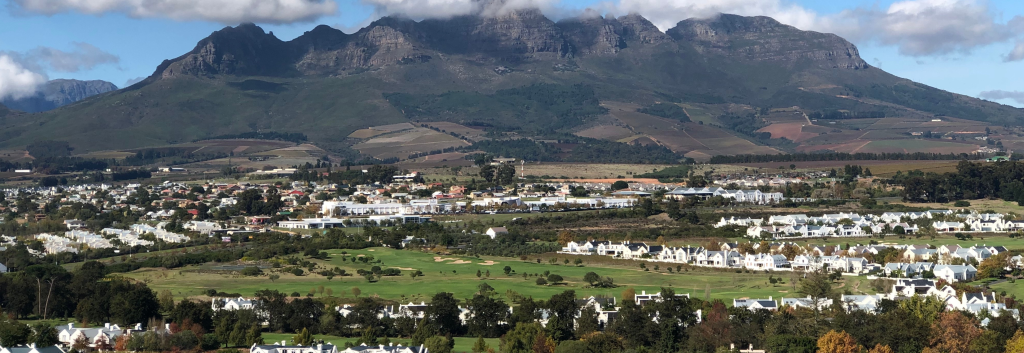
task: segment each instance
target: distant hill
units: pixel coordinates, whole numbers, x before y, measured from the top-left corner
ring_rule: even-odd
[[[441,20],[414,21],[387,16],[350,35],[322,24],[291,41],[283,41],[253,24],[224,28],[199,41],[194,50],[160,64],[149,78],[126,89],[93,97],[48,112],[0,120],[0,146],[23,146],[39,139],[63,136],[78,151],[132,148],[190,141],[213,136],[258,131],[302,133],[319,146],[344,149],[356,142],[346,136],[365,127],[406,122],[446,121],[496,131],[541,138],[555,134],[572,134],[593,126],[622,125],[600,105],[611,100],[647,108],[660,103],[713,107],[716,114],[739,114],[736,106],[753,111],[794,106],[802,112],[832,111],[869,112],[875,115],[924,118],[941,116],[1006,125],[1020,125],[1024,120],[1023,110],[940,90],[891,75],[864,62],[855,46],[837,35],[803,31],[768,18],[721,15],[711,19],[686,20],[664,33],[640,15],[551,21],[536,10],[521,10],[495,17],[470,15]],[[711,118],[705,120],[742,138],[754,140],[756,127],[744,129],[743,120],[733,119],[723,123]],[[710,129],[680,115],[661,129]],[[730,153],[712,149],[707,154]]]
[[[62,79],[49,81],[40,88],[38,93],[32,96],[16,99],[6,99],[1,102],[12,109],[32,113],[47,111],[82,100],[86,98],[118,89],[115,85],[109,82],[98,80],[85,81]]]

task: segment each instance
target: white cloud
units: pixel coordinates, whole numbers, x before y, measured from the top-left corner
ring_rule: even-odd
[[[131,86],[146,79],[148,77],[143,76],[139,77],[128,79],[121,88],[126,88]]]
[[[680,21],[690,18],[709,18],[721,13],[733,14],[747,16],[770,16],[783,23],[806,29],[820,27],[821,18],[814,12],[799,6],[783,2],[782,0],[620,0],[616,2],[608,2],[599,6],[606,10],[616,14],[638,13],[642,15],[663,31],[667,30],[673,27]]]
[[[107,64],[117,64],[121,59],[117,56],[106,52],[92,45],[85,43],[76,42],[71,44],[75,47],[72,51],[63,51],[58,49],[47,47],[38,47],[29,51],[25,55],[25,60],[48,66],[54,71],[61,72],[76,72],[84,70],[88,70],[100,65]]]
[[[1020,61],[1024,60],[1024,40],[1022,40],[1017,42],[1015,47],[1009,54],[1004,57],[1004,61],[1009,62]]]
[[[1018,91],[993,90],[991,91],[985,91],[980,93],[978,97],[991,100],[1012,100],[1020,104],[1024,104],[1024,92]]]
[[[275,23],[274,24],[312,21],[323,16],[335,14],[339,8],[334,0],[11,0],[16,9],[38,14],[51,15],[68,12],[75,12],[94,15],[110,13],[121,13],[134,18],[166,18],[183,21],[196,20],[233,24],[244,22]]]
[[[477,14],[490,17],[502,15],[511,11],[528,8],[538,8],[550,15],[550,14],[562,11],[556,7],[559,0],[362,0],[363,3],[373,6],[379,15],[397,15],[414,19],[444,19],[462,15]]]
[[[896,46],[901,54],[912,56],[925,56],[938,54],[965,53],[979,47],[1008,41],[1022,34],[1016,32],[1009,23],[1000,23],[997,19],[999,15],[989,8],[987,0],[909,0],[892,3],[886,10],[859,8],[845,11],[831,18],[838,32],[855,41],[872,41],[888,46]]]
[[[48,80],[44,75],[31,71],[18,62],[11,56],[6,54],[0,53],[0,99],[7,99],[5,98],[17,99],[34,94],[39,85],[44,83]]]
[[[888,8],[860,7],[833,14],[820,14],[786,0],[610,0],[597,6],[605,12],[622,14],[629,13],[639,13],[663,30],[674,27],[679,21],[690,18],[709,18],[721,13],[727,13],[748,16],[769,16],[781,22],[801,29],[838,34],[857,43],[873,42],[886,46],[896,46],[901,54],[912,56],[925,56],[967,52],[978,47],[1024,37],[1024,17],[1017,16],[1006,23],[1000,23],[998,14],[990,8],[986,0],[907,0],[894,2]]]

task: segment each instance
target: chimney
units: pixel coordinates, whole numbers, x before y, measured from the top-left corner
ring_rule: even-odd
[[[68,325],[69,329],[73,329],[74,327],[74,323],[69,323]]]

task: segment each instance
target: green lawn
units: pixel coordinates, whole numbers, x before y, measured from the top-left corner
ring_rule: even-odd
[[[453,352],[471,352],[473,344],[476,342],[477,338],[471,337],[455,337],[455,343]],[[356,342],[358,338],[348,338],[326,335],[313,335],[317,339],[322,339],[327,343],[335,344],[339,346],[339,351],[343,350],[346,342]],[[293,334],[265,333],[262,336],[266,344],[272,344],[275,342],[286,341],[287,344],[291,344]],[[497,350],[499,343],[499,339],[495,338],[484,339],[488,346]],[[390,341],[395,344],[410,345],[411,339],[400,339],[390,338]]]
[[[358,276],[336,277],[330,281],[319,275],[296,276],[282,272],[276,281],[269,280],[267,276],[251,277],[213,273],[199,273],[192,271],[205,268],[195,266],[178,269],[143,269],[123,275],[146,281],[155,291],[170,290],[175,297],[201,296],[206,289],[211,289],[248,296],[261,289],[275,289],[287,293],[297,292],[303,295],[320,286],[330,289],[335,297],[352,298],[352,288],[359,288],[362,296],[374,296],[402,302],[426,301],[437,292],[452,292],[459,298],[471,298],[481,283],[488,283],[501,295],[512,289],[520,294],[544,299],[568,289],[576,290],[578,296],[602,295],[620,297],[624,289],[632,287],[637,291],[657,292],[662,287],[672,287],[679,293],[687,293],[703,299],[707,290],[710,299],[721,299],[730,304],[732,299],[741,297],[758,298],[793,296],[795,292],[789,272],[772,275],[784,278],[784,284],[770,285],[766,273],[741,273],[696,269],[682,273],[667,273],[665,264],[649,263],[650,272],[641,270],[638,262],[610,259],[606,257],[582,257],[585,267],[578,267],[535,262],[536,257],[531,257],[529,262],[509,258],[485,257],[480,259],[451,256],[444,256],[441,261],[435,261],[435,255],[414,251],[399,251],[382,247],[359,251],[347,250],[348,256],[341,256],[342,250],[329,251],[332,257],[322,263],[329,267],[340,266],[352,274],[358,269],[369,269],[370,265],[341,260],[356,255],[370,255],[383,260],[383,266],[403,269],[403,277],[385,277],[374,284]],[[581,277],[590,271],[613,278],[619,287],[607,289],[587,288]],[[535,284],[536,277],[523,278],[521,273],[542,274],[546,270],[564,277],[567,284],[554,286],[539,286]],[[421,270],[425,276],[414,279],[406,275],[410,269]],[[503,275],[503,268],[506,264],[516,272],[511,276]],[[477,270],[485,274],[490,270],[490,277],[476,277]],[[566,257],[559,257],[559,264]]]

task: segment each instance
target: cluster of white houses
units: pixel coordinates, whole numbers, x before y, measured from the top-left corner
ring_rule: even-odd
[[[784,200],[783,193],[777,192],[764,192],[757,190],[729,190],[717,187],[691,188],[678,188],[666,193],[665,197],[674,199],[693,198],[707,199],[714,197],[722,197],[740,203],[767,204],[771,204],[780,202]]]
[[[933,220],[929,226],[938,232],[1014,232],[1024,230],[1024,220],[1009,220],[1003,214],[955,213],[950,210],[932,210],[924,212],[887,212],[880,215],[862,215],[855,213],[824,214],[818,217],[808,216],[804,214],[777,215],[766,218],[722,218],[714,227],[741,226],[747,227],[747,236],[752,238],[795,237],[815,238],[820,237],[863,237],[875,234],[916,234],[920,229],[916,221],[923,219]]]
[[[575,255],[599,255],[645,261],[686,264],[705,267],[777,271],[810,271],[822,269],[852,274],[877,273],[892,277],[915,276],[931,276],[951,282],[970,281],[976,277],[977,269],[973,264],[979,263],[990,257],[1007,251],[1006,247],[977,245],[966,247],[955,245],[943,245],[935,248],[925,245],[858,245],[843,249],[837,246],[812,246],[804,247],[789,243],[749,243],[745,244],[721,243],[719,250],[708,250],[702,247],[670,247],[643,243],[599,241],[569,242],[559,253]],[[870,258],[889,248],[897,250],[901,262],[892,262],[884,264],[874,263]],[[1024,266],[1024,257],[1016,256],[1011,259],[1016,266]],[[769,249],[760,249],[766,245]]]

